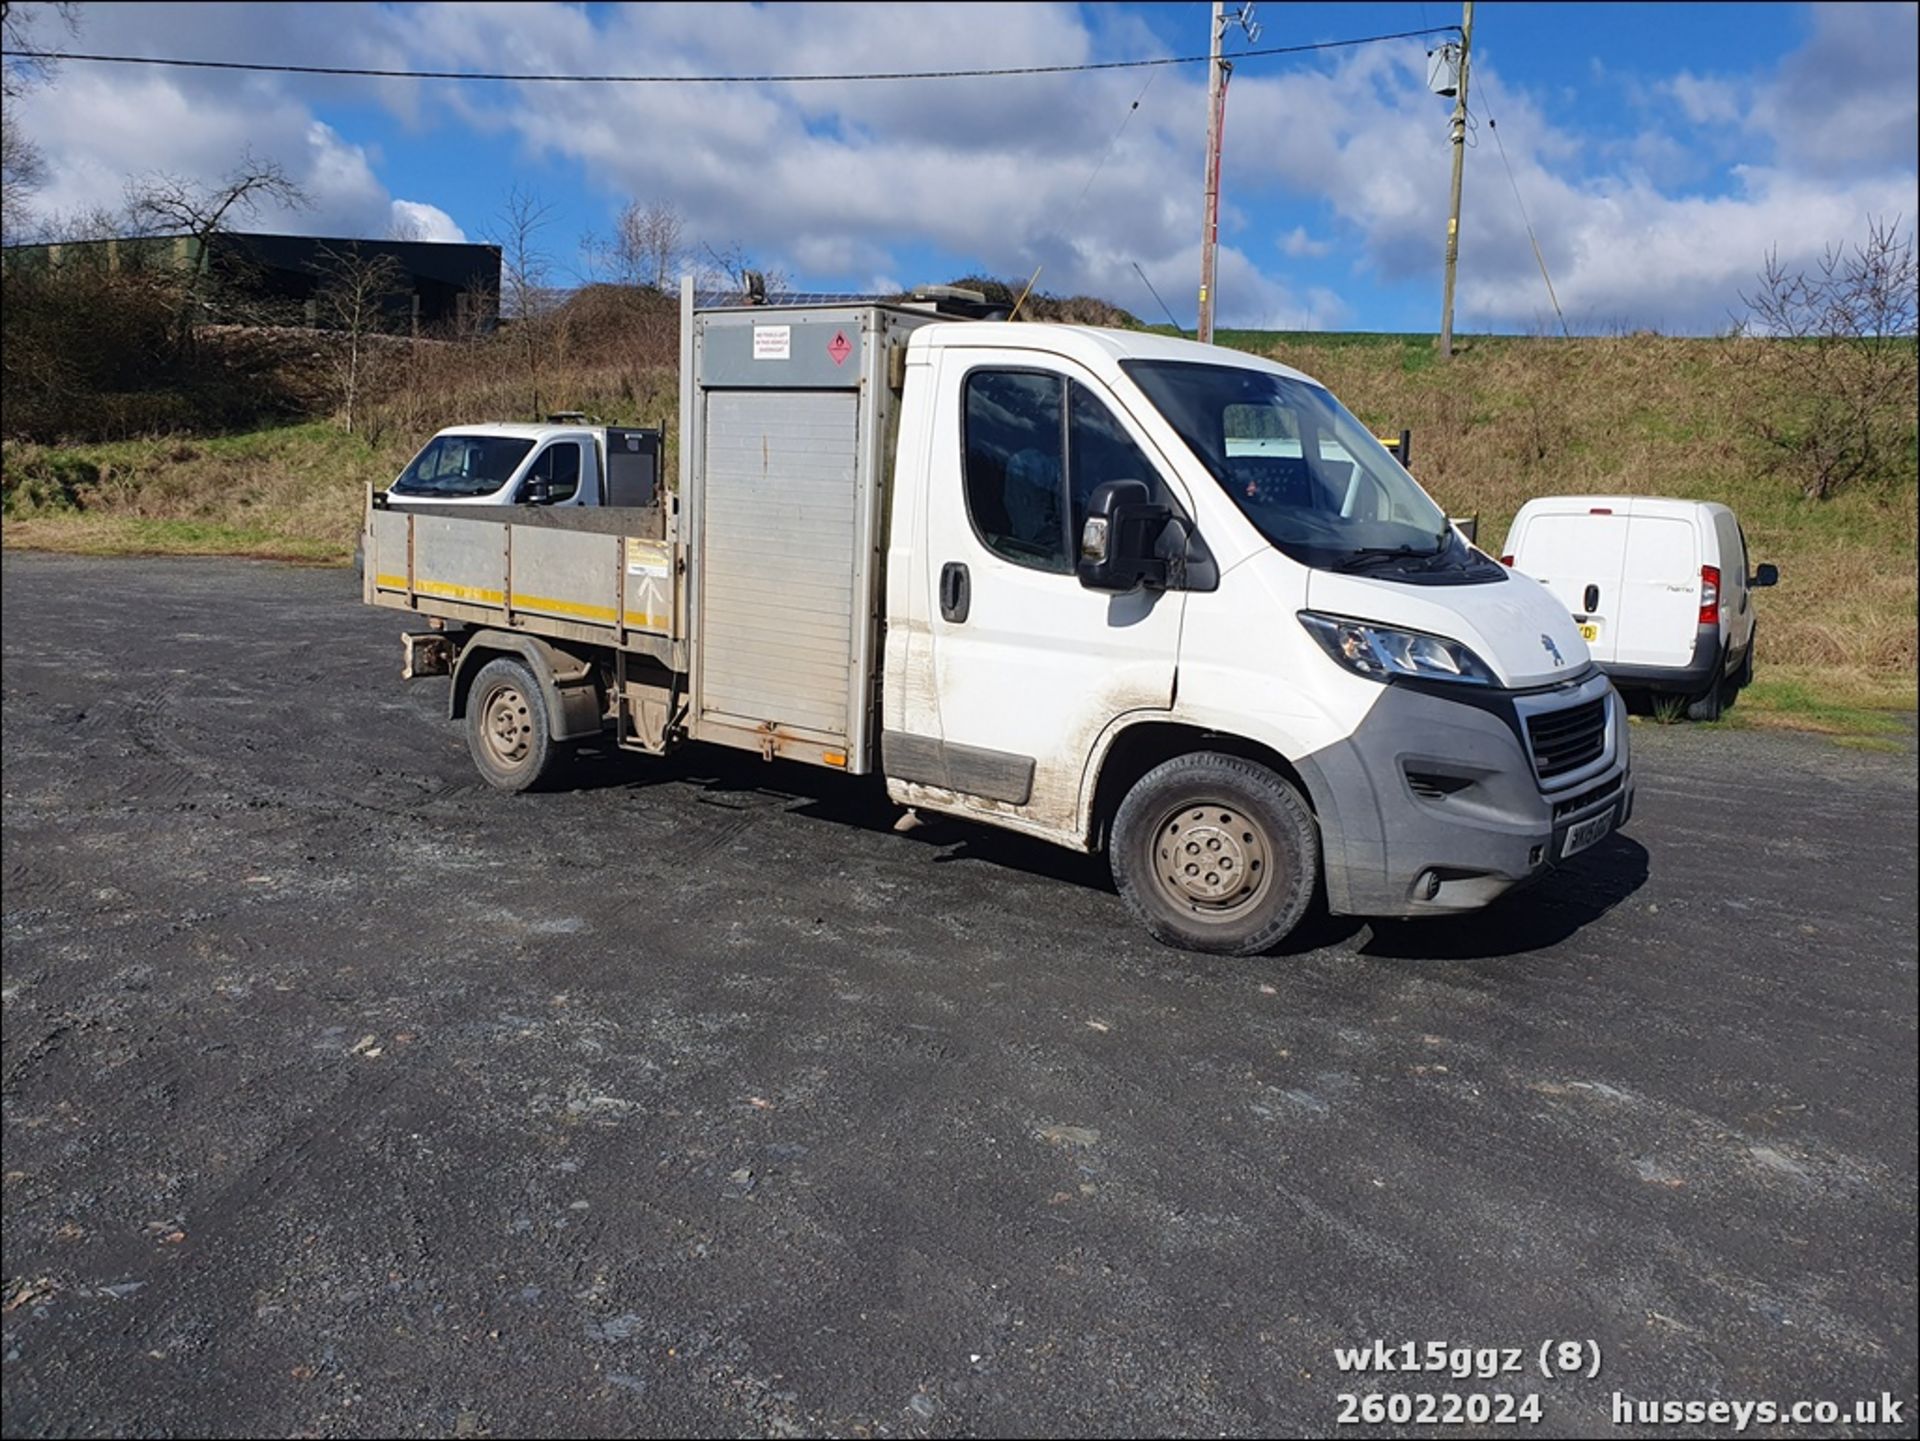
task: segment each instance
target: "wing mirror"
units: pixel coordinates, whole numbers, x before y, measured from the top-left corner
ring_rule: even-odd
[[[1124,594],[1143,586],[1164,590],[1168,581],[1168,561],[1157,552],[1162,534],[1172,517],[1168,506],[1156,503],[1147,484],[1138,480],[1105,481],[1092,492],[1080,540],[1077,575],[1083,588]]]
[[[1772,587],[1778,584],[1779,572],[1776,565],[1769,563],[1762,563],[1757,569],[1749,583],[1752,588]]]
[[[531,478],[522,484],[519,503],[530,505],[546,505],[551,503],[553,496],[553,482],[548,478]]]

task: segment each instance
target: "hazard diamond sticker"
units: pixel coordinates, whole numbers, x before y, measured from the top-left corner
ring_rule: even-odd
[[[828,353],[836,365],[843,365],[853,351],[853,344],[842,330],[837,330],[827,346]]]

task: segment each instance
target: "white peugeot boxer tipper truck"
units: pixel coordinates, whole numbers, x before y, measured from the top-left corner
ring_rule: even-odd
[[[477,768],[498,788],[518,791],[549,778],[567,743],[604,734],[645,753],[703,741],[882,778],[892,800],[1108,855],[1118,890],[1144,926],[1169,944],[1235,955],[1267,951],[1296,926],[1320,885],[1333,912],[1414,918],[1475,909],[1599,841],[1632,813],[1626,716],[1562,603],[1469,545],[1415,481],[1322,385],[1253,355],[1138,332],[945,318],[935,307],[876,305],[696,309],[683,297],[679,489],[650,508],[412,510],[401,497],[369,496],[365,599],[426,617],[428,629],[404,635],[407,675],[445,674]]]

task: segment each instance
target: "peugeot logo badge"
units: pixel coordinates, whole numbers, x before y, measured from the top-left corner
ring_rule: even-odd
[[[1556,665],[1564,665],[1564,659],[1558,647],[1550,635],[1543,633],[1540,638],[1544,648],[1551,656]]]

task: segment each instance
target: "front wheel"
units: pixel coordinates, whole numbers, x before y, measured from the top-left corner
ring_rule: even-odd
[[[1150,771],[1129,790],[1116,815],[1108,852],[1115,884],[1135,917],[1160,941],[1189,950],[1239,956],[1257,955],[1278,945],[1305,916],[1321,865],[1318,831],[1309,808],[1294,787],[1267,767],[1235,756],[1204,751],[1175,758]]]
[[[561,759],[560,747],[553,741],[542,691],[531,669],[521,661],[498,657],[486,663],[474,677],[466,705],[466,729],[470,752],[482,776],[497,790],[521,792],[553,776]]]

